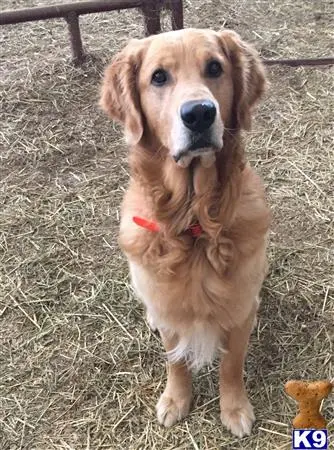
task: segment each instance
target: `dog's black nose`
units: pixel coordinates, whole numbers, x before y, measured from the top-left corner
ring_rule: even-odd
[[[189,101],[185,103],[181,107],[181,117],[183,122],[186,127],[192,131],[197,132],[202,132],[208,129],[212,124],[216,116],[216,108],[213,102],[209,100],[198,100],[194,101]]]

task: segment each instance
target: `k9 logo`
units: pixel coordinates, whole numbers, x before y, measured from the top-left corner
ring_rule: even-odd
[[[293,450],[306,449],[311,450],[326,449],[328,448],[327,429],[320,430],[304,429],[293,429]]]

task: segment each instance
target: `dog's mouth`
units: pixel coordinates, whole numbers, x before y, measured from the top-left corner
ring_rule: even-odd
[[[200,159],[202,166],[208,168],[212,166],[216,159],[216,153],[220,150],[216,148],[208,147],[210,148],[201,148],[197,150],[189,152],[184,152],[174,157],[175,162],[181,167],[186,168],[189,166],[192,161],[196,158]]]
[[[195,150],[201,151],[202,149],[215,148],[215,144],[211,138],[206,136],[207,135],[200,134],[198,135],[192,135],[190,139],[190,144],[188,148],[185,150],[190,151],[197,151]]]
[[[183,157],[193,158],[204,155],[205,154],[211,153],[215,153],[219,151],[219,149],[211,146],[208,146],[204,147],[199,147],[193,150],[184,150],[173,156],[174,159],[177,164]]]
[[[192,136],[189,145],[185,148],[176,153],[173,157],[176,163],[181,167],[188,167],[191,162],[194,158],[199,158],[201,162],[204,167],[210,167],[214,163],[215,159],[215,154],[222,149],[222,141],[219,143],[202,135],[199,136]]]

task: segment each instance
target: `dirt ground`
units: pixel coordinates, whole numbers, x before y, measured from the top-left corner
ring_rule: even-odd
[[[102,449],[121,450],[222,449],[289,449],[291,445],[291,422],[297,407],[283,392],[284,382],[292,378],[333,378],[334,298],[333,168],[334,164],[333,142],[334,76],[331,68],[269,68],[268,72],[271,88],[257,115],[253,131],[247,135],[249,160],[264,178],[274,218],[270,239],[270,273],[264,285],[258,325],[252,336],[246,367],[248,389],[257,417],[252,436],[238,441],[220,425],[216,365],[200,372],[195,378],[194,406],[189,417],[171,429],[161,429],[155,418],[155,404],[165,382],[165,364],[160,341],[149,329],[130,288],[126,263],[117,246],[120,202],[128,180],[125,146],[120,129],[112,125],[97,108],[98,89],[104,65],[129,38],[143,36],[142,18],[137,11],[86,16],[81,18],[83,40],[90,57],[82,67],[74,68],[70,62],[66,24],[59,20],[0,27],[1,76],[0,190],[0,450]],[[256,46],[264,57],[301,57],[330,56],[333,51],[334,34],[330,16],[334,9],[333,1],[278,0],[218,1],[185,0],[185,25],[194,27],[233,28]],[[37,0],[2,0],[1,8],[10,9],[36,5]],[[334,405],[333,396],[322,406],[334,432]]]

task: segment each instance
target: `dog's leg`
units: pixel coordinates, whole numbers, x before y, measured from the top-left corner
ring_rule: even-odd
[[[258,322],[257,315],[257,311],[259,307],[261,300],[258,294],[255,298],[256,310],[253,317],[254,317],[253,322],[252,328],[251,332],[252,332],[257,328]]]
[[[255,310],[248,318],[246,322],[240,327],[232,329],[227,335],[226,346],[226,352],[220,365],[220,397],[221,419],[223,424],[235,435],[239,437],[250,434],[252,425],[255,419],[252,406],[248,399],[243,379],[243,371],[245,355],[246,355],[249,337],[253,328],[255,316]]]
[[[188,414],[190,407],[192,395],[192,384],[191,373],[188,369],[185,364],[180,362],[181,363],[168,363],[167,385],[157,404],[157,413],[158,421],[166,427],[170,427],[183,418]],[[172,339],[161,333],[162,339],[167,352],[173,349],[177,342],[175,338]]]
[[[146,320],[152,332],[156,332],[158,329],[156,325],[153,317],[151,313],[147,310],[146,313]]]

